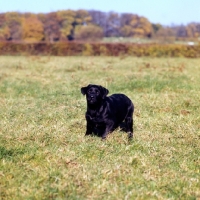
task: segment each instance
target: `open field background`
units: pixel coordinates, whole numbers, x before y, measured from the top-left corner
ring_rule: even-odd
[[[163,58],[103,57],[22,57],[0,56],[0,199],[104,199],[108,200],[123,199],[200,199],[200,71],[200,59],[174,58]],[[80,88],[90,83],[101,84],[109,89],[111,93],[124,93],[132,99],[135,105],[134,123],[135,135],[134,140],[128,144],[127,135],[118,129],[104,141],[97,137],[84,137],[85,129],[85,122],[84,115],[86,108],[85,97],[81,95]]]

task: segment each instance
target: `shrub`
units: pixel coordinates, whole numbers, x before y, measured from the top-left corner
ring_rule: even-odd
[[[139,56],[158,57],[177,57],[200,58],[200,45],[192,46],[181,45],[159,44],[150,44],[116,43],[93,43],[89,42],[85,43],[76,42],[50,43],[22,43],[0,42],[0,55],[22,55],[26,54],[31,55],[43,55],[66,56],[74,56],[78,55],[89,56],[102,56],[100,55],[109,56],[124,56],[122,55],[141,57]]]

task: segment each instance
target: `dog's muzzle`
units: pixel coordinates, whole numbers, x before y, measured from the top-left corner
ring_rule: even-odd
[[[88,98],[88,101],[91,103],[95,103],[96,101],[96,99],[94,95],[90,95]]]

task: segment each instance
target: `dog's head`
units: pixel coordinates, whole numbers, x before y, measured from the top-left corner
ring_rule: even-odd
[[[92,85],[90,84],[86,87],[82,87],[81,89],[81,93],[84,95],[86,95],[87,102],[92,105],[100,103],[106,96],[109,92],[107,89],[99,85]]]

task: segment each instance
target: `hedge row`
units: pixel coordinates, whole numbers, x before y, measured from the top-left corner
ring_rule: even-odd
[[[136,56],[140,57],[140,56],[163,57],[183,57],[196,58],[200,57],[200,45],[188,46],[190,45],[180,45],[170,44],[166,45],[158,44],[148,44],[118,43],[77,43],[73,42],[65,43],[18,43],[0,42],[0,55],[43,55],[66,56],[75,56],[79,55],[84,56],[123,56],[127,55],[132,56]]]

